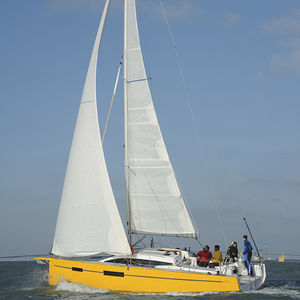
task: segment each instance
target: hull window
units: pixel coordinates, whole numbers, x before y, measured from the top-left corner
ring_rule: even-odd
[[[122,272],[118,272],[108,271],[104,271],[104,275],[110,276],[123,277],[124,277],[124,273]]]

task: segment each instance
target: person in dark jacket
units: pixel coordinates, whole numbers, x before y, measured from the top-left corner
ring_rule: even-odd
[[[245,263],[245,265],[247,269],[248,275],[252,274],[252,267],[250,263],[252,255],[252,248],[251,244],[247,239],[247,235],[243,235],[242,239],[244,240],[244,245],[242,254],[244,255]]]
[[[236,242],[232,242],[232,243],[228,248],[226,257],[227,256],[229,258],[230,262],[234,262],[237,259],[238,255],[238,251],[237,244]]]
[[[212,254],[209,250],[209,246],[207,244],[203,249],[203,250],[198,252],[196,256],[197,260],[199,266],[203,267],[207,267],[209,264],[211,257],[212,259]]]

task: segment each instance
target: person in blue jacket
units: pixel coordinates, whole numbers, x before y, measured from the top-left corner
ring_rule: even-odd
[[[252,255],[252,248],[251,244],[247,239],[247,235],[243,235],[242,239],[244,240],[244,245],[242,254],[244,255],[245,263],[246,269],[247,267],[248,275],[252,274],[252,266],[250,264],[251,259]]]

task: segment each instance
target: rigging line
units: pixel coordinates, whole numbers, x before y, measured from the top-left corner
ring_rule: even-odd
[[[218,160],[221,166],[221,170],[222,168],[224,172],[222,177],[226,178],[227,188],[236,197],[232,197],[236,210],[242,215],[247,216],[247,211],[245,208],[245,206],[241,205],[241,202],[247,200],[245,197],[244,193],[241,194],[238,189],[236,183],[234,182],[232,172],[228,171],[233,169],[230,169],[226,166],[225,161],[226,161],[221,151],[217,151],[218,156]]]
[[[243,219],[248,230],[248,233],[249,231],[251,237],[256,249],[258,256],[259,257],[261,257],[260,253],[254,239],[249,227],[245,217]]]
[[[48,253],[46,254],[33,254],[23,255],[7,256],[1,256],[0,259],[4,259],[17,258],[29,257],[33,257],[46,256],[50,254]]]
[[[146,238],[146,235],[145,235],[142,237],[132,245],[134,247]]]
[[[197,237],[196,240],[202,248],[204,248],[202,244],[198,239]]]
[[[174,49],[176,57],[179,70],[184,88],[186,96],[187,101],[188,99],[188,104],[192,118],[192,120],[198,143],[200,150],[202,154],[202,158],[204,167],[210,187],[210,193],[216,207],[217,215],[219,223],[225,244],[225,246],[228,244],[224,229],[223,223],[221,217],[218,205],[217,204],[215,194],[213,190],[212,180],[208,172],[208,170],[205,159],[205,152],[201,142],[199,131],[196,120],[189,91],[186,82],[183,70],[180,59],[178,50],[172,33],[171,28],[168,21],[165,9],[163,5],[162,1],[160,1],[160,5],[162,10],[163,16],[167,25],[170,36]]]
[[[300,254],[295,254],[285,253],[281,252],[283,253],[267,253],[264,255],[269,255],[273,256],[277,255],[275,256],[279,255],[278,256],[282,255],[289,256],[300,256]]]
[[[106,134],[107,129],[111,113],[113,103],[115,98],[117,86],[118,86],[119,79],[121,67],[123,62],[123,55],[120,60],[120,61],[117,74],[115,83],[113,93],[111,100],[111,102],[108,114],[106,121],[105,127],[103,133],[101,143],[102,141],[102,145],[103,145]]]

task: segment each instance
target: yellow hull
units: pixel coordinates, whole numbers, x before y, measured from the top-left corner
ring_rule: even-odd
[[[85,262],[73,260],[50,258],[37,258],[49,261],[49,285],[57,285],[60,281],[65,280],[90,286],[103,289],[107,289],[120,292],[149,293],[184,292],[196,293],[214,291],[219,292],[240,291],[239,283],[236,277],[203,274],[175,271],[163,270],[152,268],[147,268],[132,266],[118,266],[109,264],[92,262]]]

